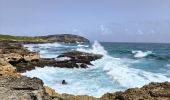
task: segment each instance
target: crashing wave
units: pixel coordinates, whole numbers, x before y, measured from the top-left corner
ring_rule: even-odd
[[[91,49],[77,48],[77,51],[80,51],[89,53],[93,53],[98,54],[107,55],[107,51],[105,50],[103,46],[101,46],[101,45],[98,41],[94,41],[94,42]]]
[[[117,82],[122,86],[127,88],[134,87],[140,87],[150,82],[161,82],[169,80],[170,82],[170,79],[163,74],[149,72],[139,69],[132,68],[128,67],[131,65],[127,64],[127,59],[123,59],[117,58],[110,56],[104,48],[99,42],[95,41],[93,45],[92,44],[92,49],[85,49],[79,48],[78,50],[86,52],[97,53],[103,54],[105,56],[100,60],[95,61],[92,63],[96,66],[94,67],[100,67],[104,70],[108,72],[105,73],[110,76],[113,80],[113,81]],[[154,54],[150,51],[145,52],[139,51],[132,51],[132,53],[136,55],[133,55],[138,58],[145,57],[151,54]],[[133,62],[133,61],[134,60],[130,61]]]
[[[56,68],[47,67],[43,68],[36,68],[36,70],[29,71],[23,74],[28,76],[35,77],[35,76],[40,78],[44,81],[46,85],[50,86],[58,91],[58,92],[63,93],[68,93],[78,95],[90,95],[94,96],[99,97],[105,93],[108,92],[118,91],[126,89],[132,87],[140,87],[150,82],[157,82],[170,81],[170,77],[169,79],[164,73],[156,73],[142,70],[142,69],[131,68],[131,64],[129,63],[129,59],[120,58],[116,58],[109,55],[105,49],[99,42],[95,41],[91,48],[86,48],[80,47],[76,50],[81,51],[89,53],[102,54],[104,58],[91,62],[95,66],[90,67],[87,69],[76,69]],[[144,57],[149,57],[147,56],[154,54],[150,51],[145,52],[139,51],[133,51],[134,56],[139,58]],[[66,85],[61,85],[61,80],[62,80],[65,79],[70,84]],[[130,62],[132,63],[136,61],[137,60],[131,59]],[[77,92],[77,91],[81,91],[82,92]],[[62,60],[64,59],[59,59]]]
[[[132,51],[132,54],[134,54],[134,57],[137,58],[142,58],[147,56],[153,53],[151,52],[153,51],[148,51],[144,52],[139,50],[140,51]]]

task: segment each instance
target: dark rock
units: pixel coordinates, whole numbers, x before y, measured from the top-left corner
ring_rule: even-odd
[[[92,65],[91,62],[92,61],[99,59],[103,56],[102,55],[86,53],[85,52],[73,51],[71,52],[69,52],[61,54],[61,55],[56,58],[42,58],[38,60],[36,60],[29,62],[21,62],[13,64],[13,66],[15,66],[18,72],[24,72],[28,70],[32,70],[36,68],[34,67],[43,67],[48,66],[64,68],[88,68],[88,65]]]
[[[71,59],[70,60],[62,61],[57,61],[57,62],[59,65],[59,67],[67,66],[72,68],[73,67],[87,68],[87,65],[92,65],[91,62],[92,61],[102,58],[102,55],[98,54],[87,53],[83,52],[75,51],[70,51],[72,52],[67,52],[62,54],[57,57],[58,58],[66,57]]]
[[[62,84],[66,84],[68,83],[64,80],[62,80]]]

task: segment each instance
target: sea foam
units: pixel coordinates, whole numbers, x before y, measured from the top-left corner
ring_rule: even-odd
[[[144,52],[139,50],[137,51],[132,51],[132,53],[133,53],[135,58],[142,58],[148,56],[150,54],[152,54],[152,51],[148,51]]]
[[[62,93],[67,93],[77,95],[89,95],[93,96],[98,97],[102,96],[104,93],[109,92],[113,92],[117,91],[124,90],[131,87],[140,87],[151,82],[159,82],[170,81],[170,77],[169,79],[165,74],[157,73],[150,72],[139,69],[131,68],[131,63],[130,65],[129,60],[132,63],[137,61],[135,59],[127,60],[129,59],[117,58],[109,55],[107,51],[105,49],[99,42],[95,41],[92,46],[91,48],[86,48],[78,47],[76,50],[90,53],[101,54],[103,55],[103,58],[92,62],[93,66],[88,66],[90,67],[86,69],[76,68],[72,69],[64,68],[58,68],[48,67],[48,66],[44,68],[37,68],[34,70],[23,73],[24,75],[32,77],[38,77],[43,80],[44,84],[49,86],[55,89],[57,92]],[[133,53],[138,57],[144,57],[153,52],[147,52],[137,51]],[[63,85],[61,84],[62,80],[66,80],[68,83],[67,85]]]

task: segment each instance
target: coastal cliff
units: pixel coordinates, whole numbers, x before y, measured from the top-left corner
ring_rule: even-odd
[[[2,35],[0,33],[0,41],[5,42],[13,42],[28,43],[45,43],[60,42],[72,43],[81,42],[90,42],[89,40],[83,37],[78,35],[68,34],[59,34],[55,35],[39,36],[33,36],[35,37],[31,36],[33,37],[25,36],[18,36]]]

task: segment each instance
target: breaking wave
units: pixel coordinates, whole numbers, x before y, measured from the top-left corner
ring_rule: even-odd
[[[89,95],[93,96],[98,97],[102,96],[104,93],[109,92],[113,92],[128,89],[126,88],[136,87],[140,87],[151,82],[159,82],[170,81],[170,78],[167,77],[166,74],[162,73],[156,73],[130,67],[131,63],[135,62],[135,59],[130,59],[130,64],[128,58],[124,59],[125,58],[117,58],[109,55],[107,51],[105,49],[99,42],[95,41],[91,47],[92,48],[84,48],[80,44],[76,50],[85,52],[89,53],[102,54],[103,58],[92,62],[93,66],[89,66],[89,68],[87,69],[77,69],[57,68],[48,67],[42,68],[37,68],[34,70],[24,73],[24,75],[35,77],[35,76],[41,78],[44,82],[45,84],[55,89],[57,92],[62,93],[68,93],[76,95]],[[132,51],[132,54],[137,58],[147,57],[153,54],[150,50],[145,52],[141,51]],[[61,82],[63,79],[67,81],[69,85],[62,85]],[[48,44],[44,46],[52,46]]]
[[[130,64],[127,63],[126,59],[115,58],[109,55],[108,54],[106,50],[96,41],[95,41],[92,47],[92,49],[76,49],[78,50],[86,52],[94,53],[98,54],[102,54],[105,56],[100,60],[98,60],[92,63],[97,67],[101,67],[102,69],[106,71],[107,75],[109,75],[113,80],[114,81],[118,82],[121,86],[128,88],[133,87],[140,87],[150,82],[157,82],[170,81],[170,79],[163,74],[157,73],[148,72],[140,69],[130,68]],[[140,51],[132,51],[133,54],[135,54],[134,56],[139,58],[149,56],[147,55],[154,54],[150,51],[144,52]]]
[[[148,51],[144,52],[139,50],[140,51],[132,51],[132,54],[134,54],[134,57],[137,58],[142,58],[147,56],[153,53],[151,52],[153,51]]]

